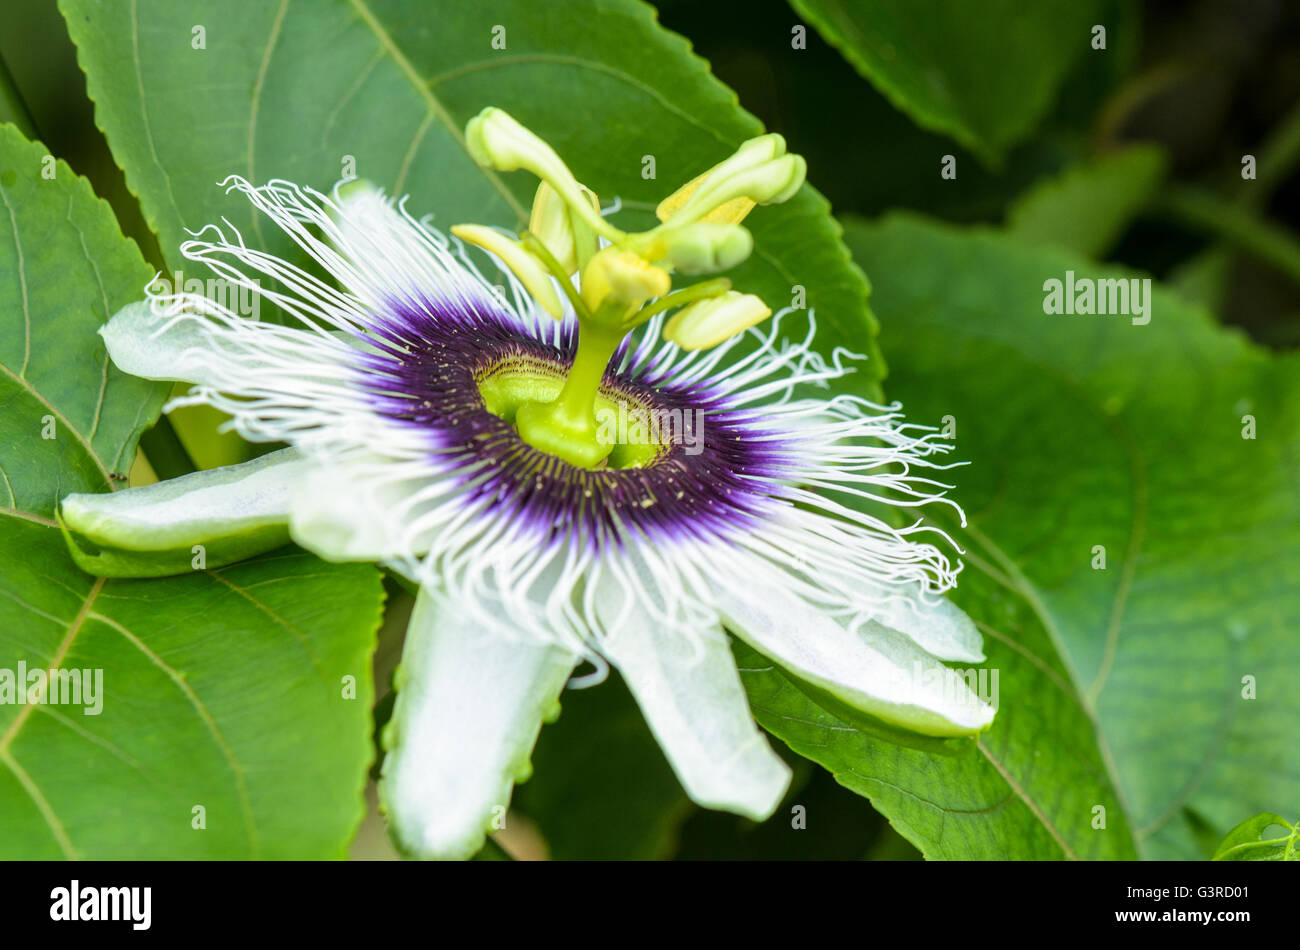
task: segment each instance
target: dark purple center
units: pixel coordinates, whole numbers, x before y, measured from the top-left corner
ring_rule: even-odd
[[[566,326],[557,344],[540,341],[513,316],[489,303],[458,302],[452,306],[395,304],[379,330],[367,335],[366,342],[381,351],[360,354],[363,384],[373,395],[375,409],[385,417],[428,433],[439,471],[462,471],[466,503],[488,500],[492,516],[516,519],[547,537],[618,543],[624,531],[641,532],[652,539],[709,538],[747,529],[774,504],[771,479],[781,479],[789,467],[780,444],[760,429],[756,411],[734,409],[707,381],[681,386],[648,359],[636,360],[625,349],[616,354],[601,386],[606,401],[626,407],[620,434],[658,433],[658,450],[642,449],[638,466],[583,469],[525,443],[507,418],[488,410],[479,383],[499,373],[524,371],[539,377],[563,378],[576,350],[576,327]]]

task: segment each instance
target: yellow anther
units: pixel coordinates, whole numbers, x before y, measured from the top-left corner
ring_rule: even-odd
[[[597,249],[598,241],[592,229],[580,218],[575,218],[562,198],[546,181],[542,181],[536,192],[530,216],[529,229],[547,248],[567,273],[572,274],[587,262]],[[580,191],[595,213],[599,214],[599,203],[595,194],[579,184]]]
[[[671,263],[674,269],[688,275],[715,273],[735,267],[749,257],[753,247],[752,235],[741,225],[698,221],[680,228],[670,228],[662,230],[663,257]]]
[[[717,297],[698,301],[682,309],[669,320],[663,331],[664,338],[687,350],[707,349],[715,346],[768,318],[772,311],[755,295],[731,291]]]
[[[784,137],[773,133],[747,140],[730,156],[665,199],[655,211],[661,221],[708,221],[714,223],[738,223],[755,205],[785,201],[801,186],[806,168],[801,157],[786,154]]]
[[[646,301],[668,293],[671,288],[671,277],[665,270],[649,263],[636,254],[610,245],[598,252],[582,272],[581,291],[582,299],[594,314],[609,299],[630,309],[639,306]]]

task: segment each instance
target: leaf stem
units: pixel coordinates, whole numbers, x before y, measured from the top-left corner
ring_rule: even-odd
[[[1206,260],[1229,253],[1224,245],[1249,254],[1273,266],[1296,283],[1300,283],[1300,240],[1288,230],[1262,217],[1262,212],[1272,195],[1300,161],[1300,106],[1296,106],[1277,125],[1268,139],[1256,149],[1256,179],[1238,181],[1230,191],[1231,199],[1219,197],[1207,191],[1171,185],[1153,202],[1152,211],[1214,236],[1219,240],[1195,259],[1191,266],[1196,272],[1204,269]],[[1222,296],[1221,280],[1208,282],[1208,300]]]
[[[520,242],[540,260],[558,281],[578,316],[590,319],[592,314],[574,287],[570,278],[564,271],[563,267],[540,239],[527,230],[520,234]]]
[[[12,122],[26,138],[33,140],[39,139],[39,135],[33,119],[18,89],[13,76],[2,57],[0,57],[0,119]]]
[[[1199,189],[1172,186],[1162,194],[1156,204],[1154,210],[1187,225],[1210,234],[1272,265],[1294,282],[1300,285],[1300,240],[1289,230],[1263,218],[1253,210],[1238,203]]]

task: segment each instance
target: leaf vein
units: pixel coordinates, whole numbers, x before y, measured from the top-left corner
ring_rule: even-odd
[[[290,0],[282,0],[272,24],[266,47],[265,47],[252,93],[247,134],[248,144],[248,179],[254,186],[257,184],[255,176],[255,143],[257,122],[260,106],[260,102],[273,53],[278,41]],[[260,224],[260,216],[254,214],[253,227],[260,243],[265,243]]]
[[[104,578],[98,578],[93,584],[75,618],[68,626],[68,631],[49,663],[52,670],[60,668],[73,642],[84,626],[94,601],[102,589],[105,582]],[[29,698],[0,739],[0,754],[7,753],[15,738],[34,708],[34,700]]]
[[[1022,787],[984,743],[981,737],[976,743],[982,754],[986,757],[1015,793],[1025,804],[1056,841],[1070,860],[1079,860],[1077,856],[1050,820],[1034,800]]]
[[[211,713],[184,677],[147,646],[140,638],[120,623],[105,615],[93,614],[93,618],[117,631],[169,677],[190,703],[209,732],[225,759],[232,773],[240,802],[247,840],[254,858],[260,854],[260,840],[252,810],[243,770]]]
[[[352,7],[375,36],[383,49],[390,55],[416,91],[424,100],[429,110],[433,112],[467,153],[468,149],[460,126],[453,121],[443,105],[428,87],[425,81],[398,47],[364,0],[350,0]],[[483,175],[502,196],[521,222],[527,219],[526,211],[496,173],[482,168]]]
[[[23,307],[24,329],[24,357],[19,376],[24,379],[29,365],[31,352],[31,322],[28,291],[22,244],[15,213],[4,188],[0,186],[0,200],[3,200],[10,218],[17,258],[17,270]]]
[[[35,782],[21,765],[6,751],[0,751],[0,759],[16,777],[40,812],[60,848],[66,857],[73,860],[79,860],[79,855],[71,842],[56,813]]]

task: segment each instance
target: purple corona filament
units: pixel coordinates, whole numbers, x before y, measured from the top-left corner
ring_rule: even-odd
[[[563,378],[576,350],[576,324],[566,320],[555,342],[540,340],[514,316],[485,300],[452,310],[432,302],[419,308],[397,301],[391,321],[378,322],[364,338],[377,352],[359,352],[359,384],[371,393],[376,412],[426,433],[439,466],[461,471],[467,500],[492,499],[491,514],[512,519],[548,541],[585,538],[599,545],[619,543],[624,530],[653,540],[724,535],[745,530],[775,504],[769,487],[792,474],[771,432],[762,430],[756,412],[731,407],[726,395],[701,382],[681,385],[656,366],[648,338],[638,347],[623,346],[604,376],[602,391],[612,402],[630,404],[651,416],[702,420],[702,449],[693,455],[681,439],[664,443],[647,465],[626,468],[582,469],[526,444],[507,420],[489,411],[479,390],[480,381],[501,370],[524,365],[537,374]]]

